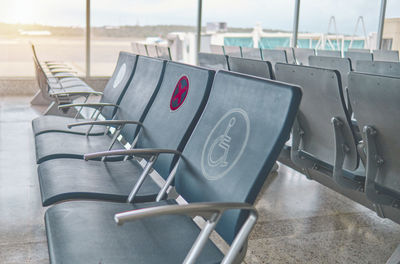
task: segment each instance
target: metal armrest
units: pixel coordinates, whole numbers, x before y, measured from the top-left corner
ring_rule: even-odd
[[[89,160],[101,157],[120,155],[133,156],[131,155],[140,156],[147,156],[145,157],[161,154],[167,154],[182,155],[180,151],[169,149],[154,149],[148,148],[150,149],[128,149],[114,150],[84,154],[84,160]]]
[[[84,96],[95,95],[99,95],[99,96],[103,94],[102,92],[91,91],[75,91],[77,92],[69,91],[71,92],[66,91],[64,92],[60,92],[52,93],[49,95],[54,96]]]
[[[236,209],[252,211],[257,214],[257,212],[254,206],[250,204],[246,203],[220,202],[205,202],[203,203],[194,203],[179,205],[168,205],[152,207],[123,212],[115,214],[114,218],[117,224],[121,225],[127,222],[145,218],[150,217],[165,215],[187,215],[191,217],[201,216],[207,219],[212,219],[214,214],[223,214],[227,210],[232,210]]]
[[[243,203],[216,202],[214,203],[195,203],[184,205],[170,205],[155,207],[139,209],[115,214],[114,219],[119,226],[129,221],[132,221],[149,217],[165,215],[182,215],[195,216],[199,215],[204,217],[207,221],[205,226],[201,231],[186,257],[183,263],[195,263],[197,258],[200,254],[210,235],[213,231],[223,213],[228,210],[245,210],[249,211],[249,215],[245,222],[242,226],[231,245],[231,246],[221,263],[225,264],[230,263],[234,263],[240,252],[244,246],[252,229],[253,229],[258,217],[256,209],[251,204]]]
[[[48,76],[49,79],[54,78],[52,79],[57,79],[72,78],[81,80],[76,76],[70,75],[59,75],[57,76]]]
[[[59,105],[58,108],[61,109],[75,107],[87,107],[97,109],[105,107],[110,107],[119,108],[119,105],[117,105],[109,103],[76,103],[72,104],[69,104]]]
[[[98,125],[102,126],[119,127],[123,126],[127,124],[131,124],[142,125],[142,123],[138,121],[120,120],[99,120],[95,121],[88,121],[75,123],[69,124],[67,126],[69,129],[73,127],[87,125]]]

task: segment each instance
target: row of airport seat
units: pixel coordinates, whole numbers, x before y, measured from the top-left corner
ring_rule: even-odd
[[[228,46],[210,45],[211,53],[244,58],[267,60],[277,57],[282,57],[282,51],[286,52],[286,57],[287,63],[304,65],[308,65],[308,57],[313,56],[336,57],[341,58],[342,56],[341,51],[335,50],[323,50],[307,48],[295,48],[285,47],[274,49],[268,49],[254,48],[235,46]],[[398,51],[390,50],[373,50],[371,54],[369,50],[355,49],[350,49],[344,53],[344,57],[352,59],[354,61],[362,60],[375,61],[384,61],[399,62],[399,55]]]
[[[400,186],[398,179],[398,169],[395,161],[400,151],[398,146],[400,141],[396,135],[398,131],[397,122],[386,117],[397,117],[400,110],[398,103],[400,96],[400,63],[383,61],[356,61],[356,71],[353,67],[352,62],[349,58],[343,58],[319,56],[309,56],[309,66],[277,62],[274,71],[270,62],[211,54],[199,53],[199,60],[200,65],[217,68],[227,68],[231,70],[258,76],[263,72],[263,77],[273,76],[276,80],[302,86],[303,97],[299,112],[293,127],[291,138],[284,147],[279,160],[312,178],[313,171],[317,171],[333,179],[337,185],[343,188],[365,193],[366,197],[374,204],[379,215],[384,216],[379,210],[383,206],[389,206],[398,207],[400,199]]]
[[[170,47],[163,45],[150,44],[146,44],[138,42],[132,42],[131,44],[132,52],[135,54],[157,58],[168,60],[172,60],[171,51],[170,52]]]
[[[84,98],[84,103],[88,100],[90,96],[95,96],[102,95],[102,93],[96,91],[78,77],[76,76],[76,72],[72,70],[72,68],[62,62],[40,61],[36,52],[35,46],[31,43],[33,54],[33,58],[36,80],[37,80],[41,95],[46,100],[51,102],[47,109],[45,110],[44,114],[53,114],[58,113],[58,106],[71,103],[78,98]],[[80,111],[76,111],[76,116],[80,115]]]
[[[66,117],[52,116],[39,117],[32,122],[35,139],[39,181],[43,206],[51,206],[45,213],[45,224],[51,263],[240,263],[245,257],[248,237],[257,219],[257,213],[253,206],[255,199],[289,135],[301,101],[301,90],[298,86],[221,70],[216,72],[210,69],[121,52],[115,70],[104,91],[100,103],[85,103],[89,107],[95,109],[92,120],[78,120]],[[225,256],[209,238],[214,229],[230,246]],[[172,187],[189,204],[179,204],[170,196]],[[149,174],[153,169],[164,179],[160,186]],[[193,216],[201,216],[206,222],[201,230],[193,220]],[[103,130],[93,130],[98,126]]]

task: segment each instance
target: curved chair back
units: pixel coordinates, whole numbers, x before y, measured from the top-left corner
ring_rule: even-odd
[[[176,175],[176,190],[188,203],[199,202],[241,202],[254,203],[256,197],[275,162],[287,138],[298,108],[301,96],[300,88],[294,86],[231,72],[219,71],[216,75],[208,102],[203,113],[184,150]],[[231,243],[247,214],[234,210],[225,212],[215,230],[224,238],[226,242]]]
[[[199,117],[202,112],[209,95],[215,71],[190,65],[173,62],[167,62],[161,85],[156,97],[146,116],[143,121],[143,127],[138,135],[137,148],[155,148],[172,149],[182,151]],[[168,176],[170,168],[173,165],[174,155],[160,155],[154,165],[154,167],[159,174],[164,177]]]
[[[297,64],[301,65],[305,65],[307,66],[309,62],[309,56],[313,56],[316,55],[314,49],[302,48],[294,48],[295,59],[296,59]]]
[[[251,59],[261,60],[262,59],[261,54],[261,50],[259,48],[255,48],[243,47],[241,49],[242,53],[242,57],[244,58]]]
[[[142,121],[144,118],[154,99],[157,94],[163,75],[165,65],[165,61],[155,58],[138,56],[136,69],[134,74],[119,105],[120,106],[117,112],[115,119],[121,120]],[[127,142],[132,142],[135,136],[136,126],[132,124],[130,125],[125,125],[121,132],[121,134]]]
[[[374,61],[386,61],[395,62],[399,62],[399,52],[396,50],[373,50],[373,57]]]
[[[218,70],[222,69],[227,70],[229,69],[228,65],[227,56],[219,54],[209,53],[199,53],[198,56],[198,62],[199,66],[211,69]]]
[[[270,62],[269,61],[265,61],[249,59],[232,57],[228,57],[228,59],[230,70],[236,72],[246,74],[263,78],[272,79],[272,66]]]
[[[297,119],[298,123],[298,130],[294,128],[293,134],[293,138],[299,137],[299,150],[292,146],[292,154],[296,155],[296,151],[300,152],[331,165],[335,163],[336,154],[335,131],[332,121],[334,117],[342,123],[341,130],[341,139],[347,147],[347,152],[344,158],[343,168],[354,171],[358,166],[358,156],[355,139],[351,127],[350,117],[345,106],[344,96],[339,72],[335,70],[287,64],[276,64],[276,71],[277,80],[298,85],[302,87],[303,91],[303,96]]]
[[[341,58],[341,51],[335,50],[316,50],[316,55],[319,56],[330,57],[334,57]]]
[[[400,115],[400,110],[399,106],[400,98],[400,78],[354,72],[349,74],[349,90],[351,101],[360,131],[362,131],[367,159],[366,160],[366,182],[365,191],[368,198],[375,203],[388,205],[392,206],[394,200],[400,200],[400,183],[399,179],[400,171],[400,164],[398,158],[400,154],[400,141],[399,137],[400,123],[397,119]]]
[[[400,64],[399,62],[377,61],[357,61],[357,62],[356,66],[357,72],[361,72],[380,75],[396,77],[400,77]]]
[[[119,104],[126,91],[133,76],[135,71],[137,59],[137,55],[125,52],[120,52],[118,59],[117,64],[111,77],[104,88],[103,95],[100,101],[106,103]],[[107,119],[111,119],[116,113],[117,109],[112,107],[105,107],[102,111],[102,115]]]

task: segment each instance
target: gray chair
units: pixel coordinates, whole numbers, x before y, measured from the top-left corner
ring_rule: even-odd
[[[348,75],[351,70],[351,63],[350,59],[346,58],[327,57],[321,56],[310,56],[309,59],[309,65],[311,66],[323,68],[336,70],[339,71],[342,88],[345,89],[348,87]]]
[[[158,58],[157,50],[155,45],[147,44],[145,46],[148,56],[155,58]]]
[[[261,50],[259,48],[255,48],[243,47],[241,49],[242,53],[242,57],[244,58],[251,59],[261,60],[262,59],[261,54]]]
[[[263,49],[262,49],[262,57],[264,61],[268,61],[271,63],[272,67],[272,79],[275,79],[274,71],[275,69],[275,64],[278,63],[287,63],[287,58],[286,51],[284,50]]]
[[[88,136],[76,134],[57,132],[52,132],[40,134],[35,136],[36,157],[37,164],[50,159],[63,158],[69,158],[82,159],[84,153],[100,151],[111,148],[118,149],[123,148],[122,144],[117,139],[119,135],[122,135],[126,141],[132,143],[133,137],[130,131],[136,127],[143,118],[146,113],[147,105],[150,105],[153,99],[152,94],[156,91],[161,79],[161,74],[164,62],[161,60],[154,58],[140,56],[138,60],[138,66],[132,79],[126,91],[127,94],[132,94],[126,100],[122,99],[117,112],[113,120],[82,122],[79,123],[91,124],[105,128],[112,127],[106,130],[107,133],[100,136]],[[91,125],[84,125],[85,129],[91,127]],[[112,132],[111,128],[115,128],[116,132]],[[132,108],[133,101],[136,106]],[[153,64],[153,68],[147,66]]]
[[[349,52],[345,52],[344,55],[345,58],[349,58],[351,60],[353,69],[356,70],[357,70],[357,61],[361,60],[364,61],[371,61],[373,60],[373,56],[372,53],[351,51],[347,51]]]
[[[370,53],[370,50],[368,49],[351,48],[348,48],[348,52],[359,52],[366,53]]]
[[[373,57],[374,61],[384,61],[395,62],[399,62],[399,52],[396,50],[373,50]]]
[[[145,44],[141,43],[137,43],[138,55],[147,56],[149,56],[147,52],[147,50]]]
[[[61,203],[48,209],[45,218],[50,260],[52,264],[69,262],[74,263],[144,263],[148,264],[161,263],[188,263],[241,263],[245,255],[248,237],[257,219],[257,213],[252,206],[288,135],[300,101],[301,93],[299,88],[288,85],[242,75],[220,71],[216,75],[211,93],[205,109],[181,156],[177,168],[171,172],[170,180],[175,178],[177,192],[190,204],[180,206],[173,200],[155,202],[143,204],[129,204],[81,201]],[[208,237],[214,229],[231,246],[225,257]],[[207,222],[199,235],[200,229],[191,218],[196,215],[206,218]],[[112,155],[116,153],[100,153],[96,155]],[[118,154],[130,154],[129,150]],[[165,183],[163,190],[170,185]]]
[[[224,49],[222,45],[218,45],[210,44],[210,47],[211,53],[216,54],[224,55]]]
[[[301,65],[305,65],[307,66],[309,62],[308,58],[310,57],[308,56],[312,56],[316,55],[314,49],[302,48],[294,48],[294,53],[296,61],[297,64]]]
[[[293,127],[292,136],[291,158],[294,164],[302,168],[312,168],[316,166],[322,167],[332,172],[333,178],[338,185],[352,189],[362,189],[362,177],[346,172],[345,170],[354,172],[359,166],[359,156],[357,150],[357,144],[351,124],[350,117],[345,105],[343,89],[340,80],[340,75],[338,71],[328,69],[286,64],[276,64],[276,74],[277,80],[298,85],[302,87],[303,91],[303,97],[297,118]]]
[[[133,53],[138,55],[140,53],[139,51],[138,44],[136,42],[132,42],[131,44],[131,48],[132,52]]]
[[[241,48],[242,47],[236,46],[223,46],[224,55],[229,56],[238,57],[242,57]]]
[[[373,74],[389,76],[396,77],[400,78],[400,64],[399,62],[377,61],[357,61],[356,65],[357,72],[361,72]]]
[[[157,54],[158,58],[168,60],[172,60],[170,49],[168,46],[162,46],[158,45],[156,46]]]
[[[266,61],[257,60],[241,58],[232,57],[228,57],[229,66],[231,71],[246,74],[263,78],[272,79],[273,74],[272,71],[272,66],[270,62]]]
[[[127,201],[129,195],[140,178],[146,176],[150,169],[153,168],[166,179],[174,162],[174,154],[178,153],[183,150],[188,138],[204,107],[211,87],[214,71],[176,63],[170,62],[166,66],[162,83],[153,102],[144,118],[138,119],[141,123],[140,130],[136,131],[135,127],[131,128],[126,127],[121,133],[127,141],[131,143],[131,149],[170,149],[175,150],[168,155],[163,154],[158,157],[152,158],[146,153],[137,153],[135,157],[144,157],[149,163],[144,171],[138,162],[129,160],[115,161],[87,161],[76,159],[54,159],[41,163],[38,168],[38,172],[43,205],[49,205],[60,201],[72,199],[97,199],[123,202]],[[142,67],[144,77],[137,78],[140,82],[132,81],[134,90],[129,89],[121,104],[123,111],[124,119],[134,120],[138,116],[131,113],[139,112],[138,107],[144,108],[148,107],[146,102],[156,86],[154,82],[159,77],[162,66],[156,73],[152,64]],[[159,190],[159,186],[149,178],[142,184],[141,192],[135,195],[135,201],[145,201],[155,199]],[[153,82],[147,97],[142,96],[138,97],[137,92],[143,90],[143,95],[146,91],[144,86],[148,82]]]
[[[105,119],[108,120],[112,119],[116,112],[119,104],[130,82],[135,70],[137,58],[138,56],[124,52],[120,52],[116,67],[103,92],[102,97],[98,103],[89,103],[69,104],[60,106],[61,109],[67,109],[73,107],[79,107],[81,111],[84,108],[90,108],[95,109],[91,120],[97,120],[100,116]],[[89,130],[87,127],[75,127],[70,129],[66,128],[68,124],[76,122],[83,119],[60,116],[49,115],[47,116],[42,116],[32,120],[32,127],[34,135],[37,135],[48,132],[60,132],[86,135],[84,134],[93,135],[99,135],[104,134],[105,129],[101,127],[94,127]]]
[[[341,51],[335,50],[316,50],[316,55],[319,56],[330,57],[334,57],[341,58]]]
[[[218,70],[222,69],[227,70],[229,69],[228,65],[227,56],[219,54],[209,53],[199,53],[198,56],[198,65],[204,67],[211,69]]]
[[[286,51],[287,63],[293,64],[297,64],[296,63],[294,52],[294,49],[290,47],[280,47],[276,49],[280,50],[284,50]]]
[[[364,73],[352,72],[349,77],[349,89],[351,101],[356,119],[360,130],[362,132],[366,155],[366,175],[365,192],[368,199],[378,206],[383,205],[393,206],[394,202],[400,201],[400,185],[399,178],[400,172],[399,159],[400,142],[399,138],[400,124],[397,119],[400,115],[399,110],[400,92],[399,94],[400,79],[394,77],[366,74]]]

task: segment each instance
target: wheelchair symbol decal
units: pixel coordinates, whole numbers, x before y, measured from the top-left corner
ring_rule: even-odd
[[[187,76],[182,76],[179,80],[175,88],[171,98],[170,104],[170,108],[173,112],[174,111],[181,107],[183,103],[184,103],[188,93],[189,89],[189,81]]]
[[[243,109],[235,108],[227,112],[216,124],[208,136],[202,151],[201,162],[201,169],[204,176],[209,180],[216,180],[226,175],[236,164],[240,158],[247,144],[250,131],[250,122],[247,114]]]
[[[113,88],[119,87],[118,86],[122,81],[126,73],[126,63],[124,63],[119,70],[117,75],[115,79],[113,84]]]

